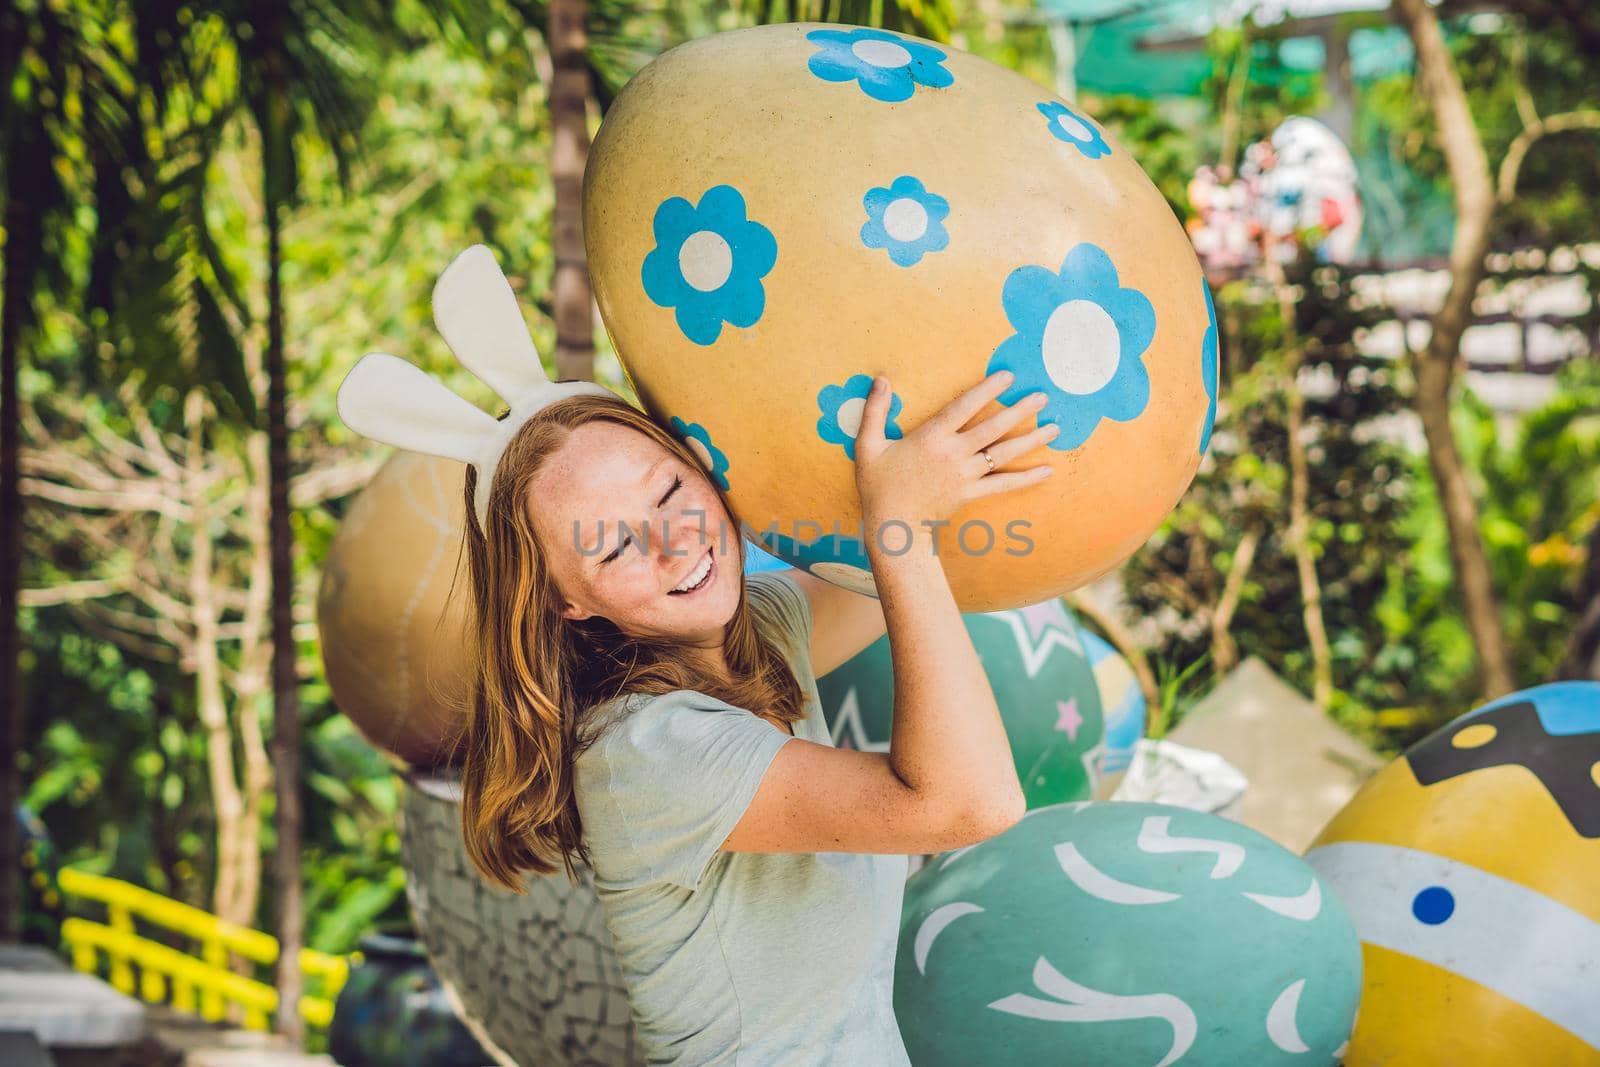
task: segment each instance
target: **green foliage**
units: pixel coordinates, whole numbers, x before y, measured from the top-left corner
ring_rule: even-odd
[[[1293,115],[1316,113],[1323,100],[1322,73],[1310,73],[1289,67],[1282,61],[1281,50],[1284,32],[1276,27],[1258,27],[1247,21],[1237,28],[1214,28],[1207,38],[1206,50],[1213,62],[1213,73],[1202,88],[1212,114],[1221,119],[1230,115],[1238,124],[1237,152],[1252,142],[1269,138],[1278,125]],[[1207,125],[1196,133],[1208,159],[1238,168],[1239,159],[1220,160],[1222,122]]]
[[[1290,277],[1300,295],[1293,312],[1303,363],[1298,387],[1283,380],[1289,338],[1272,289],[1245,280],[1225,286],[1217,293],[1225,359],[1223,397],[1210,453],[1189,493],[1124,571],[1125,588],[1135,609],[1162,618],[1176,600],[1181,616],[1168,620],[1160,655],[1176,663],[1194,663],[1210,649],[1209,611],[1218,601],[1245,534],[1253,529],[1262,537],[1230,627],[1241,657],[1257,655],[1305,692],[1312,689],[1312,664],[1302,623],[1301,589],[1288,531],[1289,474],[1284,390],[1295,386],[1307,393],[1305,409],[1312,551],[1322,588],[1323,613],[1332,651],[1335,684],[1343,692],[1349,725],[1365,729],[1368,710],[1435,699],[1434,678],[1387,647],[1390,637],[1368,606],[1383,597],[1396,567],[1403,576],[1416,566],[1401,527],[1416,494],[1415,474],[1404,448],[1374,431],[1405,409],[1394,364],[1360,353],[1356,332],[1373,324],[1374,312],[1351,306],[1351,279],[1337,268],[1299,265]]]
[[[1312,543],[1333,659],[1336,714],[1346,725],[1398,749],[1475,703],[1475,651],[1463,619],[1445,528],[1425,453],[1406,446],[1404,387],[1401,366],[1358,354],[1356,332],[1371,325],[1373,313],[1352,307],[1348,278],[1328,267],[1303,275],[1295,317],[1304,348]],[[1206,611],[1215,603],[1245,529],[1266,531],[1231,628],[1241,656],[1258,655],[1303,691],[1311,690],[1311,668],[1295,562],[1286,540],[1288,480],[1281,371],[1285,338],[1276,303],[1242,282],[1223,287],[1217,300],[1225,334],[1225,389],[1211,455],[1184,500],[1124,571],[1128,595],[1137,609],[1167,621],[1157,657],[1175,663],[1197,663],[1210,646]],[[1518,421],[1495,416],[1468,391],[1453,414],[1466,463],[1482,478],[1481,524],[1521,684],[1552,680],[1583,604],[1580,589],[1585,540],[1600,518],[1600,368],[1582,359],[1567,367],[1549,404]]]
[[[1204,696],[1210,672],[1210,652],[1205,652],[1182,666],[1158,655],[1153,661],[1152,668],[1156,677],[1158,700],[1149,712],[1144,736],[1159,740],[1172,731]]]
[[[1549,22],[1497,14],[1479,14],[1450,19],[1446,24],[1449,44],[1494,175],[1514,138],[1524,129],[1524,110],[1530,107],[1543,116],[1580,108],[1594,108],[1600,99],[1600,73],[1576,36]],[[1593,185],[1585,177],[1600,172],[1600,134],[1587,131],[1547,137],[1536,144],[1523,165],[1514,201],[1498,210],[1493,241],[1496,246],[1545,246],[1593,239]],[[1355,149],[1358,155],[1377,153],[1397,163],[1385,185],[1404,199],[1399,205],[1377,205],[1380,210],[1434,212],[1450,204],[1452,194],[1431,108],[1409,73],[1378,79],[1362,93]]]
[[[1110,130],[1119,143],[1125,146],[1161,192],[1181,220],[1190,213],[1187,185],[1202,161],[1195,139],[1171,118],[1167,111],[1155,102],[1134,96],[1104,96],[1085,94],[1083,100],[1085,108]]]
[[[1533,684],[1555,678],[1566,643],[1585,607],[1579,598],[1585,542],[1600,516],[1600,362],[1575,360],[1559,375],[1555,397],[1515,425],[1497,428],[1495,415],[1475,396],[1467,392],[1455,416],[1465,461],[1480,473],[1484,490],[1482,527],[1521,683]]]

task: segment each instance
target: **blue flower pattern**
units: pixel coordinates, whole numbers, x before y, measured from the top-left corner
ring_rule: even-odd
[[[1201,355],[1201,368],[1203,385],[1208,399],[1208,404],[1199,445],[1199,452],[1203,456],[1209,446],[1217,412],[1219,367],[1219,332],[1213,298],[1208,286],[1202,277],[1201,283],[1208,317],[1208,327],[1202,342]]]
[[[947,87],[953,83],[953,75],[942,65],[947,57],[944,51],[926,43],[877,29],[836,30],[826,29],[809,32],[805,37],[822,48],[808,60],[808,69],[818,78],[831,82],[856,82],[863,92],[874,99],[886,102],[900,102],[910,98],[918,85],[935,88]]]
[[[1036,106],[1047,120],[1047,128],[1056,138],[1073,146],[1085,157],[1092,160],[1110,154],[1111,150],[1102,133],[1085,118],[1063,104],[1053,101],[1040,103]]]
[[[726,474],[731,464],[726,455],[712,443],[709,431],[699,423],[688,423],[676,416],[671,416],[670,423],[676,434],[683,439],[690,449],[707,469],[708,475],[715,484],[725,492],[731,488]]]
[[[1033,264],[1013,270],[1002,287],[1003,310],[1017,332],[999,345],[988,362],[986,374],[1008,369],[1016,377],[999,399],[1009,405],[1034,392],[1043,391],[1048,401],[1037,417],[1039,424],[1057,424],[1061,430],[1049,447],[1065,451],[1082,446],[1104,417],[1125,422],[1136,418],[1149,404],[1150,380],[1142,358],[1154,335],[1156,320],[1152,303],[1142,292],[1120,286],[1117,270],[1104,250],[1090,243],[1078,244],[1067,254],[1059,273]]]
[[[870,595],[876,595],[869,562],[864,545],[859,539],[834,533],[805,543],[769,529],[758,533],[762,543],[772,554],[789,563],[843,587]]]
[[[852,375],[843,385],[827,385],[818,393],[817,401],[822,414],[817,423],[817,432],[824,441],[842,446],[847,456],[853,461],[856,436],[858,432],[862,406],[871,388],[873,378],[865,374]],[[898,440],[904,435],[895,421],[903,406],[901,397],[896,393],[891,393],[891,400],[885,423],[884,435],[887,439]]]
[[[706,191],[696,206],[680,196],[661,202],[652,220],[656,245],[643,261],[640,279],[647,294],[658,306],[675,309],[677,323],[686,338],[706,347],[718,340],[724,323],[747,329],[761,318],[766,303],[762,279],[774,268],[778,243],[768,228],[746,217],[746,202],[738,190],[729,185],[718,185]]]
[[[947,247],[950,239],[942,221],[949,215],[949,204],[945,198],[928,192],[921,181],[911,176],[900,176],[888,188],[874,187],[862,199],[869,218],[860,231],[862,242],[867,248],[887,250],[891,260],[901,267],[915,266],[926,253],[940,251]]]

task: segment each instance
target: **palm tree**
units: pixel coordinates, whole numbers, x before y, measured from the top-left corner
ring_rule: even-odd
[[[0,941],[16,940],[20,921],[17,877],[20,870],[18,828],[14,813],[22,790],[17,760],[26,730],[21,682],[19,601],[23,520],[19,481],[20,349],[36,323],[39,298],[49,293],[70,304],[78,294],[65,251],[81,205],[94,207],[91,240],[116,228],[133,209],[127,174],[142,182],[149,178],[151,161],[130,74],[131,58],[122,37],[105,32],[107,25],[127,13],[113,3],[23,5],[10,1],[0,7],[0,176],[4,200],[3,296],[0,300]],[[110,275],[98,254],[93,261],[88,292],[92,302],[98,280]]]
[[[225,0],[213,6],[231,30],[238,61],[239,92],[260,138],[263,207],[267,235],[265,376],[267,380],[266,430],[268,435],[274,718],[271,748],[276,787],[274,870],[278,904],[276,930],[280,948],[276,983],[279,995],[278,1029],[297,1043],[303,1041],[303,1023],[297,1010],[302,986],[298,957],[303,941],[301,866],[301,723],[296,644],[293,634],[294,543],[291,522],[284,307],[282,288],[282,230],[285,213],[298,198],[297,135],[316,133],[330,147],[344,176],[371,102],[371,82],[350,57],[372,55],[393,30],[390,8],[380,2],[334,3],[323,0],[283,0],[270,4]]]
[[[315,136],[328,146],[345,178],[373,95],[364,63],[393,37],[392,10],[378,1],[349,3],[291,0],[267,5],[238,0],[178,4],[175,0],[147,0],[141,5],[140,74],[162,86],[173,82],[161,72],[175,70],[185,99],[201,99],[209,121],[191,146],[189,165],[168,177],[166,206],[146,205],[146,219],[178,235],[173,276],[124,279],[129,286],[144,285],[143,303],[178,314],[184,335],[158,334],[167,352],[139,362],[151,370],[174,366],[190,382],[207,378],[201,363],[229,387],[220,390],[220,409],[249,431],[259,426],[238,337],[253,327],[249,304],[228,274],[204,218],[208,166],[226,123],[246,115],[257,134],[262,176],[261,201],[266,233],[265,340],[261,363],[266,383],[273,710],[272,773],[276,795],[274,872],[277,891],[279,1028],[298,1041],[304,1034],[298,1010],[301,986],[298,958],[303,939],[301,892],[301,715],[293,621],[293,537],[288,493],[291,467],[288,442],[282,226],[298,195],[297,138]],[[241,897],[254,912],[253,886]],[[172,352],[192,354],[188,360],[171,360]]]

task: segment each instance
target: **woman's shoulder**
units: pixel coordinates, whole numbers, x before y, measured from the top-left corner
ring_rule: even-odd
[[[675,720],[683,715],[722,711],[733,712],[741,711],[716,698],[694,690],[673,690],[665,693],[653,694],[636,692],[616,697],[591,707],[585,712],[580,727],[580,736],[586,744],[578,759],[594,751],[603,751],[603,746],[620,746],[633,749],[647,749],[657,744],[663,732],[672,730]]]

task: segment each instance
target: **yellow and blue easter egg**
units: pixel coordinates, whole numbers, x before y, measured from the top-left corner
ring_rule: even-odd
[[[956,49],[885,30],[787,23],[694,39],[657,57],[630,82],[610,108],[590,152],[584,187],[585,242],[597,303],[618,354],[644,406],[683,437],[764,544],[789,562],[851,589],[872,592],[865,538],[898,546],[899,529],[863,530],[854,479],[854,444],[872,375],[886,375],[893,387],[886,434],[898,439],[992,371],[1014,374],[1002,404],[1045,393],[1038,421],[1060,427],[1055,440],[1003,465],[1013,470],[1050,462],[1056,476],[1024,490],[970,503],[939,536],[951,587],[963,612],[1034,605],[1111,570],[1141,545],[1189,485],[1207,446],[1217,405],[1217,325],[1198,261],[1173,211],[1127,150],[1091,117],[1021,75]]]
[[[1347,1060],[1350,1067],[1401,1065],[1592,1067],[1600,1063],[1600,683],[1564,682],[1527,689],[1470,712],[1419,743],[1373,778],[1328,825],[1306,858],[1334,887],[1354,918],[1367,964],[1363,1007]]]
[[[1105,737],[1099,768],[1100,773],[1107,775],[1125,771],[1131,762],[1135,746],[1144,735],[1147,717],[1147,703],[1131,665],[1110,643],[1087,629],[1080,629],[1081,637],[1092,668],[1104,711]]]
[[[1332,1067],[1349,1037],[1361,988],[1361,950],[1350,919],[1327,885],[1302,859],[1253,830],[1217,816],[1159,804],[1102,802],[1036,808],[1002,835],[934,859],[907,882],[894,987],[895,1016],[916,1067],[1029,1064],[1122,1067]]]

